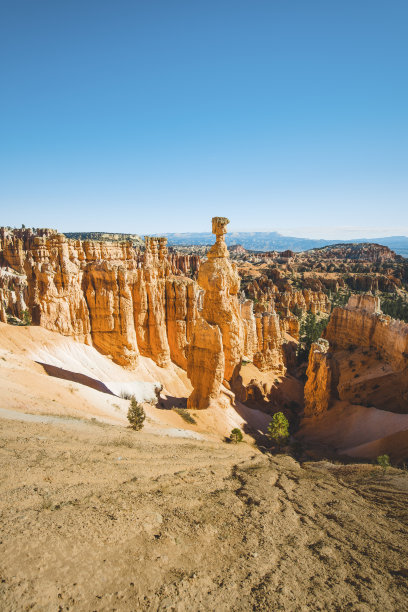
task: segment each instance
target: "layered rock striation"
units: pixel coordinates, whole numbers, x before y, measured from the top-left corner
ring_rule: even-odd
[[[200,257],[167,252],[166,238],[145,237],[143,251],[131,241],[118,242],[70,239],[54,230],[10,230],[3,227],[0,231],[0,320],[5,322],[12,316],[21,319],[26,311],[33,323],[91,345],[121,365],[132,368],[137,364],[139,355],[151,357],[161,368],[173,363],[188,371],[195,390],[189,404],[203,407],[218,396],[221,384],[228,386],[234,374],[240,367],[243,357],[254,362],[261,370],[272,370],[279,374],[284,372],[282,323],[274,310],[259,306],[254,313],[252,300],[243,301],[239,299],[240,279],[235,264],[230,260],[224,237],[228,220],[215,217],[213,224],[216,241],[203,263]]]
[[[331,355],[329,352],[329,342],[321,337],[316,343],[312,343],[309,356],[309,361],[306,374],[307,378],[304,390],[304,412],[305,416],[311,416],[320,414],[328,410],[331,402],[331,392],[332,372]]]
[[[181,275],[174,261],[169,260],[165,238],[146,238],[143,253],[129,242],[85,241],[71,240],[52,230],[15,230],[11,232],[3,228],[0,232],[0,262],[2,266],[0,280],[1,318],[6,319],[8,313],[20,316],[25,307],[29,310],[33,323],[92,345],[121,365],[131,367],[136,365],[139,354],[152,358],[159,366],[165,366],[172,361],[186,369],[186,348],[191,330],[191,322],[196,318],[197,286],[192,280]]]
[[[408,413],[408,324],[394,319],[381,313],[379,299],[371,295],[351,295],[346,308],[335,308],[325,332],[325,337],[328,344],[323,351],[313,346],[310,354],[307,374],[308,378],[305,388],[305,414],[310,415],[317,414],[327,409],[331,401],[338,399],[357,405],[372,406],[388,411],[404,413]]]
[[[283,342],[278,315],[274,312],[266,312],[254,314],[252,301],[239,302],[240,280],[235,264],[230,261],[229,253],[224,238],[229,220],[223,217],[215,217],[212,221],[212,230],[216,237],[216,242],[207,254],[207,260],[201,265],[197,280],[199,286],[204,292],[202,309],[200,319],[195,322],[191,344],[189,348],[187,372],[195,389],[188,401],[188,408],[207,408],[218,395],[222,381],[227,387],[239,370],[243,357],[252,360],[260,370],[275,370],[279,373],[284,373],[282,346]],[[194,364],[200,364],[202,375],[200,379],[194,376]],[[218,355],[220,337],[222,345],[223,359]],[[206,346],[204,342],[206,336],[208,340]]]

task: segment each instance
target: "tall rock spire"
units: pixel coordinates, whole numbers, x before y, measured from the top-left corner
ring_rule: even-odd
[[[206,408],[217,395],[223,380],[227,382],[231,380],[235,368],[239,367],[243,353],[244,335],[243,323],[241,318],[238,297],[240,286],[240,279],[235,265],[231,263],[225,241],[226,227],[229,221],[226,217],[213,217],[212,222],[212,231],[216,236],[216,242],[207,254],[208,260],[200,267],[197,282],[204,291],[202,318],[206,324],[197,321],[190,346],[187,372],[193,373],[193,363],[196,371],[199,363],[199,375],[190,376],[194,390],[188,401],[189,408]],[[208,339],[207,343],[202,342],[205,335]],[[223,359],[219,354],[221,350]]]

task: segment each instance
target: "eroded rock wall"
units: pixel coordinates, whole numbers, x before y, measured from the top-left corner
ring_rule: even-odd
[[[394,319],[381,313],[379,298],[369,295],[351,295],[346,308],[335,308],[326,329],[325,336],[334,350],[348,349],[358,347],[368,350],[377,350],[385,362],[391,364],[395,370],[404,370],[408,364],[408,324]]]
[[[225,358],[221,331],[219,325],[212,325],[203,319],[200,319],[195,322],[188,358],[187,367],[187,374],[190,379],[193,386],[193,391],[188,399],[187,407],[191,409],[205,409],[211,406],[211,403],[219,397],[220,389],[224,378],[225,366]]]
[[[341,399],[357,405],[372,406],[388,411],[404,413],[408,413],[408,324],[391,318],[381,313],[379,299],[371,295],[351,295],[346,308],[335,308],[325,331],[325,337],[329,344],[323,355],[323,350],[311,350],[309,358],[308,379],[305,388],[305,414],[316,414],[327,409],[327,402],[321,402],[321,397],[327,398],[327,378],[324,374],[324,369],[330,362],[331,378],[331,399]]]
[[[256,316],[256,326],[258,350],[253,357],[253,363],[257,366],[259,370],[264,371],[274,370],[276,374],[285,374],[284,360],[282,348],[283,342],[279,320],[279,316],[274,312],[265,312]]]
[[[228,386],[245,356],[262,370],[271,370],[278,374],[284,373],[282,323],[272,304],[267,307],[258,303],[255,313],[251,299],[243,303],[239,296],[240,280],[236,266],[230,259],[224,238],[226,219],[216,218],[214,222],[216,241],[203,264],[198,256],[183,256],[167,252],[166,239],[145,237],[145,248],[142,252],[130,242],[85,241],[69,239],[53,230],[0,230],[0,320],[5,321],[12,315],[21,318],[27,308],[33,323],[92,345],[121,365],[134,368],[140,355],[150,357],[160,366],[165,367],[172,362],[187,370],[196,388],[189,405],[205,406],[217,396],[222,383]]]
[[[0,232],[0,261],[2,266],[0,280],[0,318],[7,320],[7,313],[20,316],[25,307],[30,311],[33,323],[93,345],[101,352],[110,356],[119,364],[130,367],[136,365],[139,354],[150,357],[160,366],[166,366],[171,360],[186,368],[186,348],[191,332],[191,325],[196,315],[194,281],[180,275],[177,263],[168,259],[165,239],[146,239],[146,247],[143,254],[129,242],[85,241],[71,240],[52,230],[19,230],[9,231],[3,228]]]

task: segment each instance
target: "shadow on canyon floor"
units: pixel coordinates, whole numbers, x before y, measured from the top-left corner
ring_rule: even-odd
[[[55,366],[37,361],[35,362],[42,366],[48,375],[54,377],[84,385],[101,392],[111,395],[116,395],[108,389],[105,384],[98,380],[77,372],[74,372]]]
[[[177,397],[168,395],[165,397],[161,396],[157,407],[160,409],[169,410],[176,408],[187,408],[187,397]]]

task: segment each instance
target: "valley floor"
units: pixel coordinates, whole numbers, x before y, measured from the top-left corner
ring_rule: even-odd
[[[165,610],[190,611],[256,610],[319,611],[408,611],[408,473],[392,469],[383,477],[380,469],[366,465],[344,466],[323,462],[300,465],[288,456],[264,456],[250,444],[231,445],[218,441],[177,438],[130,431],[122,426],[65,417],[43,423],[0,417],[0,610],[62,611]]]

